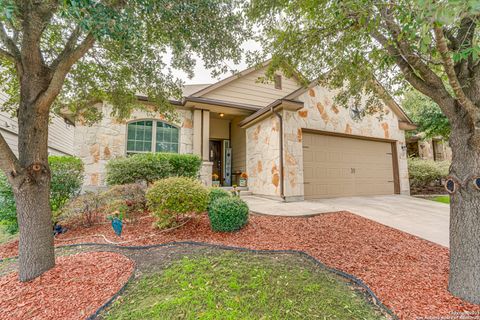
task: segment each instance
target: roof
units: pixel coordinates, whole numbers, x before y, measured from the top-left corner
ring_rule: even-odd
[[[213,84],[209,85],[202,89],[192,94],[192,96],[199,97],[227,84],[243,76],[245,76],[255,71],[260,68],[267,66],[270,62],[270,60],[268,60],[258,65],[256,65],[234,74],[229,77],[228,77]]]
[[[182,86],[182,95],[183,97],[187,97],[212,85],[210,84],[193,84],[187,85],[189,84]]]

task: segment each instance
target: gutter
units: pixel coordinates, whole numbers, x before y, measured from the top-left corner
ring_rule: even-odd
[[[284,186],[284,174],[283,143],[283,118],[278,112],[274,110],[275,106],[272,106],[270,110],[279,120],[279,157],[279,161],[280,183],[280,197],[281,197],[283,201],[285,201]]]

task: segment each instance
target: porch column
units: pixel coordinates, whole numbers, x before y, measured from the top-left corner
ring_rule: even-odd
[[[207,110],[203,110],[203,116],[202,137],[202,158],[205,162],[210,160],[209,151],[209,147],[210,127],[210,112]]]
[[[193,154],[201,156],[202,154],[202,110],[194,110],[193,113]]]

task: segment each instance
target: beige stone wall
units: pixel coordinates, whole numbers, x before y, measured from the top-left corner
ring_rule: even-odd
[[[335,93],[322,87],[317,86],[304,93],[299,99],[304,102],[304,108],[298,111],[284,111],[284,122],[285,140],[284,144],[285,162],[285,196],[292,198],[303,198],[303,167],[302,128],[312,129],[332,132],[388,139],[396,140],[399,166],[400,188],[402,194],[409,194],[408,172],[406,151],[401,147],[406,145],[404,132],[398,128],[398,117],[387,107],[380,114],[367,115],[358,121],[352,120],[348,109],[335,105],[334,100]]]
[[[85,167],[85,174],[84,185],[85,189],[105,186],[105,166],[110,159],[117,157],[121,157],[126,155],[126,135],[127,121],[120,122],[114,119],[110,116],[111,108],[106,105],[102,107],[103,119],[98,123],[92,126],[87,126],[79,122],[76,124],[74,142],[74,153],[83,160]],[[176,123],[172,123],[180,128],[180,153],[192,153],[193,149],[193,125],[192,112],[189,110],[176,109],[178,114]],[[142,111],[135,111],[129,121],[137,119],[162,119],[161,115],[152,115]]]
[[[248,182],[249,190],[256,194],[280,197],[279,156],[279,122],[276,117],[272,116],[246,129],[247,138],[246,147]]]
[[[400,188],[402,194],[409,194],[408,170],[405,146],[405,139],[404,132],[398,128],[398,118],[387,106],[382,114],[367,115],[360,121],[353,121],[348,110],[334,104],[334,93],[324,88],[318,86],[309,90],[299,98],[304,104],[304,108],[298,111],[282,111],[284,122],[284,155],[285,195],[288,200],[297,200],[303,198],[303,163],[302,128],[358,135],[396,140],[399,166]],[[247,168],[249,176],[249,187],[254,193],[273,196],[279,196],[278,177],[278,120],[272,116],[258,123],[247,129]]]

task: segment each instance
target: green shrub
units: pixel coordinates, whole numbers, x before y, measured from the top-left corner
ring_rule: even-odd
[[[65,207],[61,210],[61,218],[67,220],[77,219],[80,218],[85,226],[92,226],[98,219],[102,211],[105,206],[105,202],[100,192],[87,192],[79,196],[70,200]]]
[[[61,218],[68,220],[80,218],[86,225],[91,225],[102,216],[112,214],[118,211],[122,211],[126,214],[126,218],[133,220],[137,213],[143,213],[146,208],[145,188],[139,184],[129,184],[125,185],[120,185],[111,187],[105,191],[101,192],[88,192],[73,199],[65,206],[61,212]]]
[[[449,169],[450,163],[447,161],[440,161],[426,160],[415,158],[408,158],[408,166],[410,182],[411,186],[422,186],[427,185],[440,179],[447,177],[449,173]]]
[[[180,176],[194,178],[198,176],[202,161],[199,156],[188,154],[168,154],[169,161],[172,168],[171,176]]]
[[[60,210],[66,203],[70,199],[78,195],[82,187],[84,174],[84,167],[80,158],[68,156],[50,156],[48,160],[51,172],[50,204],[54,217],[57,217]]]
[[[215,188],[211,188],[209,194],[209,202],[208,207],[210,208],[213,203],[218,199],[225,197],[231,197],[231,193],[225,190],[220,188],[214,187]]]
[[[142,182],[150,184],[158,180],[173,176],[196,177],[200,169],[201,163],[201,159],[195,155],[166,153],[146,153],[142,154],[137,154],[127,157],[114,159],[109,161],[106,166],[107,172],[106,180],[108,185],[115,185]]]
[[[108,213],[112,213],[120,210],[124,211],[127,219],[135,219],[135,215],[138,213],[143,213],[146,209],[146,190],[141,184],[127,184],[125,185],[119,185],[111,187],[101,195],[106,207],[105,210]]]
[[[217,199],[211,206],[208,211],[211,227],[214,231],[225,232],[231,232],[239,230],[247,224],[248,220],[249,210],[248,205],[244,201],[237,197],[222,197],[224,198]]]
[[[201,182],[192,178],[182,177],[173,177],[161,180],[154,183],[147,191],[147,205],[150,210],[158,219],[156,224],[160,228],[167,228],[175,225],[186,213],[200,213],[206,211],[208,203],[208,197],[209,193],[207,188],[202,185]]]
[[[53,222],[57,221],[63,206],[72,198],[78,195],[81,189],[83,181],[83,174],[84,170],[82,161],[78,158],[69,156],[50,156],[48,160],[51,172],[50,204],[53,216]],[[7,232],[14,233],[18,231],[18,226],[16,212],[16,207],[12,189],[5,175],[0,172],[0,223],[7,226]]]
[[[12,234],[16,233],[18,230],[18,226],[16,212],[16,207],[14,198],[13,191],[8,181],[6,176],[2,173],[0,173],[0,223],[6,226],[6,231]]]

